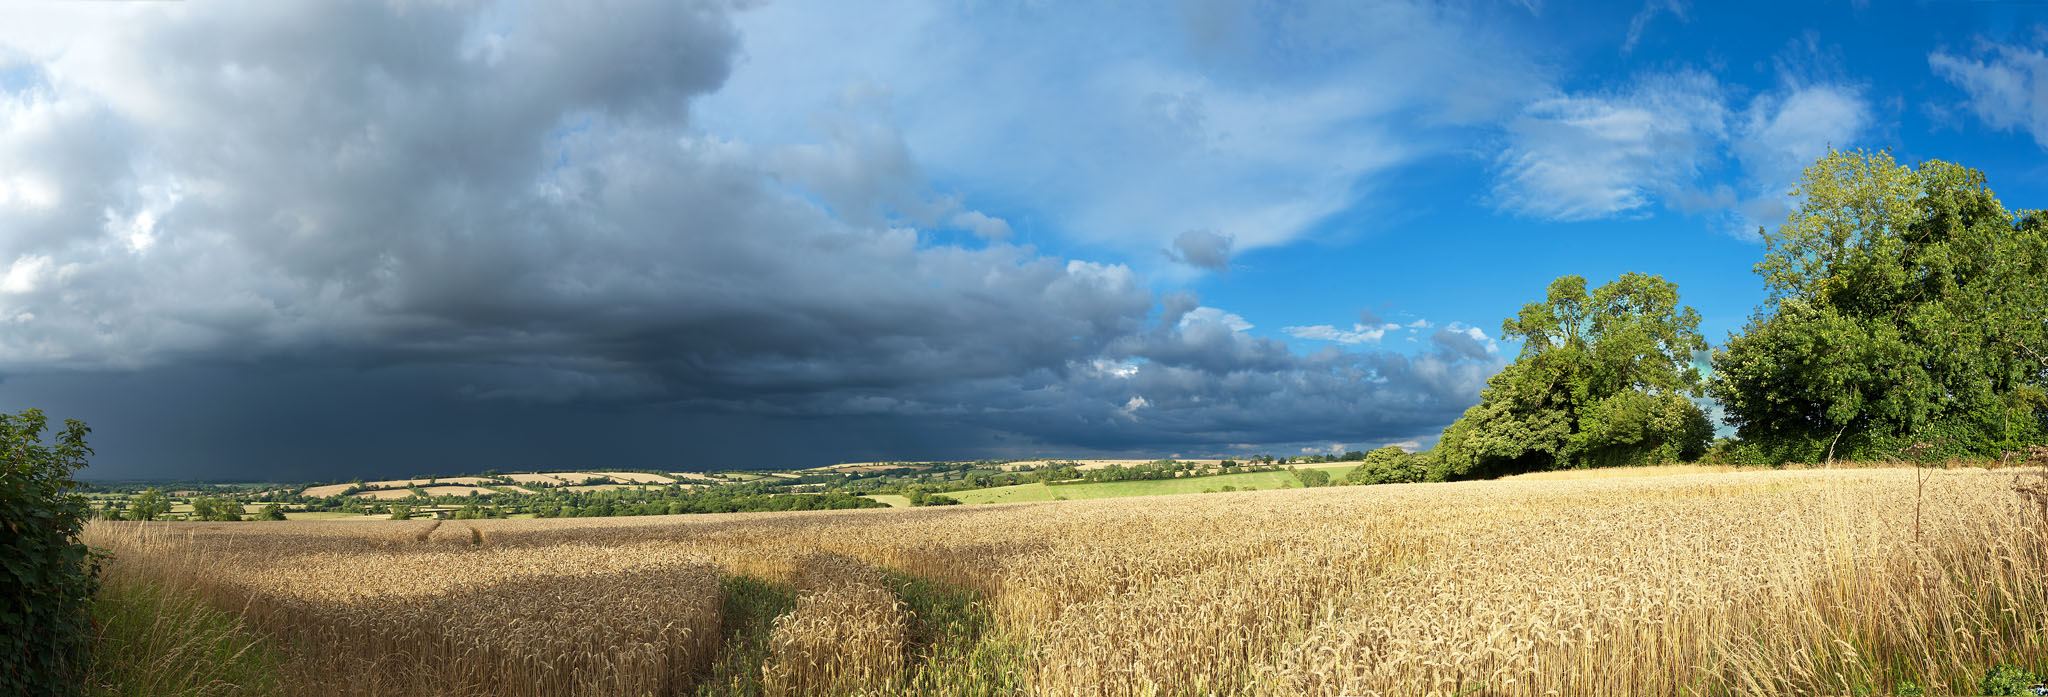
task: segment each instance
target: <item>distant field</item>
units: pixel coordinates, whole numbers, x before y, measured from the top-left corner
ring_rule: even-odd
[[[662,484],[674,483],[676,480],[668,476],[656,474],[639,472],[591,472],[586,474],[608,477],[623,482]]]
[[[366,520],[381,519],[385,516],[368,516],[356,513],[323,511],[321,512],[289,512],[285,514],[288,520]]]
[[[431,496],[455,495],[464,497],[474,491],[480,495],[513,494],[535,494],[534,486],[559,487],[567,485],[576,490],[600,490],[579,488],[585,480],[605,478],[621,482],[667,485],[676,483],[678,479],[666,475],[636,472],[596,471],[591,472],[519,473],[492,477],[472,476],[429,479],[390,480],[352,484],[325,485],[305,488],[302,494],[311,497],[324,497],[338,495],[351,488],[363,488],[355,496],[380,500],[402,499],[411,496],[408,486],[419,486]],[[708,477],[685,473],[677,476],[708,481],[717,481]],[[615,483],[606,487],[619,488]]]
[[[928,469],[930,465],[922,464],[879,462],[854,462],[852,463],[842,463],[834,466],[818,468],[820,470],[851,472],[862,472],[879,471],[893,469],[910,469],[917,470]]]
[[[2048,513],[2017,484],[2042,470],[1815,469],[1685,473],[1674,474],[1337,487],[990,506],[532,520],[290,521],[276,523],[90,522],[83,541],[108,551],[104,582],[192,589],[192,598],[247,617],[279,662],[278,696],[377,695],[388,697],[539,697],[551,695],[871,695],[1335,697],[1339,695],[1498,696],[1977,694],[1994,667],[2036,672],[2048,666]],[[1286,484],[1281,471],[1214,479],[1066,486],[1074,491]]]
[[[500,493],[489,488],[474,486],[426,486],[420,488],[430,496],[466,496],[471,494],[486,495],[492,495]]]
[[[884,494],[878,494],[874,495],[869,495],[865,497],[888,505],[892,507],[909,507],[910,503],[908,498],[902,495]]]
[[[1128,467],[1149,464],[1164,459],[1171,459],[1178,462],[1213,465],[1219,465],[1222,460],[1210,459],[1156,458],[1153,459],[1054,459],[1022,461],[1001,464],[999,468],[1007,470],[1014,470],[1029,467],[1040,467],[1064,465],[1071,462],[1080,470],[1105,469],[1113,465]]]
[[[489,488],[470,486],[424,486],[419,488],[429,496],[467,496],[473,493],[481,495],[493,495],[501,493]],[[382,489],[354,494],[358,498],[363,498],[379,500],[391,500],[408,498],[414,495],[411,489]]]
[[[362,487],[368,489],[403,489],[409,486],[434,484],[475,485],[497,481],[491,478],[470,476],[468,477],[451,477],[431,479],[388,480],[362,483]],[[301,494],[311,497],[322,497],[338,495],[356,484],[338,484],[312,487],[305,489]]]
[[[616,484],[593,484],[591,485],[579,485],[560,487],[560,489],[570,491],[608,491],[624,489],[646,488],[642,485]]]
[[[502,475],[502,478],[521,484],[537,484],[549,486],[554,486],[567,483],[562,477],[551,474],[522,473]]]
[[[1049,501],[1058,499],[1079,500],[1199,493],[1231,486],[1239,490],[1267,490],[1299,487],[1299,481],[1291,471],[1272,471],[1177,479],[1047,485],[1035,483],[946,493],[946,495],[969,504]],[[1334,479],[1340,479],[1356,465],[1350,464],[1299,468],[1326,471]]]

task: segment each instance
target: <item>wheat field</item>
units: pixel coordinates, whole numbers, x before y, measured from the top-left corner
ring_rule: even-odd
[[[1757,471],[1330,488],[964,507],[631,518],[452,521],[93,524],[87,541],[111,552],[109,583],[160,582],[240,614],[289,654],[287,689],[302,695],[1317,695],[1702,695],[1967,693],[1990,665],[2048,661],[2048,508],[2014,488],[2038,471],[1850,469]]]

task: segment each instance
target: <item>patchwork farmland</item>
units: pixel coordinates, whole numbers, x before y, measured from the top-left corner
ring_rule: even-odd
[[[520,473],[499,475],[422,478],[311,486],[299,491],[301,497],[320,498],[345,495],[377,500],[397,500],[416,496],[415,489],[429,497],[510,494],[532,494],[545,487],[558,487],[573,491],[603,491],[639,485],[671,485],[687,479],[692,482],[684,486],[696,486],[711,480],[700,475],[665,475],[641,472],[594,471],[586,472]]]

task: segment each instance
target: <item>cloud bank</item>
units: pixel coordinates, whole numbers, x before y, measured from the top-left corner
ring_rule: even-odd
[[[705,129],[698,113],[747,55],[732,9],[718,3],[615,2],[596,7],[350,3],[99,6],[0,10],[11,79],[0,84],[0,161],[19,163],[0,182],[0,365],[17,399],[98,414],[107,474],[242,473],[283,461],[314,477],[369,469],[474,469],[464,458],[590,456],[643,467],[812,463],[848,459],[1254,447],[1328,439],[1401,440],[1430,434],[1471,401],[1498,359],[1450,346],[1413,355],[1328,349],[1304,353],[1247,333],[1249,322],[1183,294],[1160,296],[1128,265],[1052,256],[1017,242],[1009,221],[924,185],[926,166],[895,125],[881,88],[843,90],[816,113],[808,142],[748,141]],[[1265,244],[1272,237],[1180,236],[1177,258],[1196,267],[1225,268],[1235,239]],[[1207,124],[1254,116],[1206,97],[1161,108]]]

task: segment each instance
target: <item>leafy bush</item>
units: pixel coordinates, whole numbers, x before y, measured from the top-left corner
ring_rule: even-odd
[[[146,489],[131,502],[130,507],[129,519],[140,521],[153,521],[163,516],[170,511],[170,505],[159,489],[153,487]]]
[[[1356,484],[1408,483],[1422,481],[1426,474],[1426,459],[1424,455],[1408,453],[1398,446],[1388,446],[1367,453],[1361,465],[1347,474],[1347,482]]]
[[[196,520],[229,522],[243,520],[244,509],[239,503],[223,498],[207,496],[194,498],[190,501],[193,508],[191,518]]]
[[[1979,694],[1990,696],[2032,696],[2038,694],[2031,689],[2041,682],[2039,678],[2021,667],[2010,665],[2000,665],[1988,671],[1980,683]]]
[[[1330,480],[1329,474],[1323,470],[1298,470],[1293,473],[1302,486],[1309,488],[1327,486]]]
[[[97,586],[98,556],[75,539],[90,511],[86,500],[72,491],[78,484],[71,475],[86,464],[88,427],[77,421],[67,421],[52,445],[43,442],[48,420],[36,409],[16,415],[0,415],[0,527],[6,531],[0,543],[0,625],[0,694],[78,695],[88,665],[91,636],[89,604]]]

